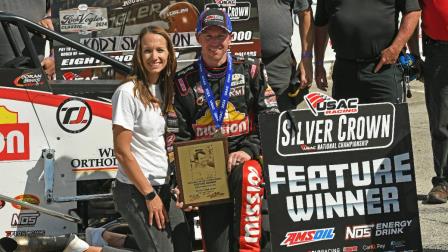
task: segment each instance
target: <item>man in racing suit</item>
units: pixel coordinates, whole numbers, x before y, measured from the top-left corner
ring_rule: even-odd
[[[174,132],[167,136],[167,146],[172,146],[173,141],[182,141],[194,139],[212,138],[215,134],[227,136],[229,146],[229,158],[227,166],[230,173],[228,178],[232,202],[230,203],[200,207],[201,228],[206,251],[210,252],[245,251],[260,251],[261,225],[261,198],[263,194],[262,184],[263,180],[261,166],[255,159],[259,157],[261,147],[257,124],[259,113],[278,112],[275,94],[264,80],[264,73],[258,60],[245,58],[234,58],[227,52],[230,45],[232,28],[227,14],[217,9],[210,9],[203,12],[199,19],[196,34],[199,43],[202,47],[200,59],[196,62],[177,73],[175,81],[175,98],[174,102],[175,112],[168,113],[167,118],[168,132]]]

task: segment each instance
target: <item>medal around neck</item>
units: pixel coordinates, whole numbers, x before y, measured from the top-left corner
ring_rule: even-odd
[[[214,138],[224,138],[224,134],[222,133],[221,129],[215,129],[215,131],[213,135]]]

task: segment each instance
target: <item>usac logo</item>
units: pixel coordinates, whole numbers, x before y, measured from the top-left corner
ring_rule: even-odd
[[[90,124],[92,120],[92,111],[88,103],[81,99],[77,98],[69,98],[59,105],[57,110],[56,117],[58,124],[63,130],[69,133],[79,133],[87,129]]]

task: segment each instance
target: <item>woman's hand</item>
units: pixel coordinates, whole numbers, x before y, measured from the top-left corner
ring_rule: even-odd
[[[146,200],[146,204],[149,214],[149,225],[152,226],[153,222],[153,218],[155,221],[158,229],[162,230],[165,229],[165,223],[169,222],[169,220],[168,215],[161,199],[158,194],[151,200]]]
[[[189,206],[185,208],[184,207],[184,203],[179,200],[180,190],[177,186],[173,189],[172,188],[172,193],[173,193],[176,199],[176,207],[182,209],[184,210],[182,211],[189,212],[194,210],[198,210],[198,207]]]

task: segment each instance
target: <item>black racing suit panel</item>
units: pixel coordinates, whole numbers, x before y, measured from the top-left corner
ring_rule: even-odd
[[[206,250],[210,252],[231,251],[260,251],[261,225],[261,199],[263,192],[261,187],[262,179],[261,168],[257,169],[248,162],[257,162],[252,160],[243,164],[235,166],[229,176],[230,193],[233,199],[232,203],[200,207],[201,222]],[[221,129],[222,134],[227,137],[229,145],[229,153],[243,151],[250,155],[252,159],[256,159],[261,153],[261,145],[257,126],[259,113],[278,113],[277,104],[275,94],[265,80],[265,73],[258,59],[242,58],[234,58],[231,88],[226,112]],[[167,141],[168,151],[172,150],[173,142],[210,138],[214,136],[215,126],[200,82],[198,65],[195,63],[177,73],[175,80],[175,92],[174,105],[175,111],[170,111],[167,115],[168,136]],[[224,86],[226,64],[222,67],[207,70],[207,77],[216,100],[219,105],[221,92]]]

